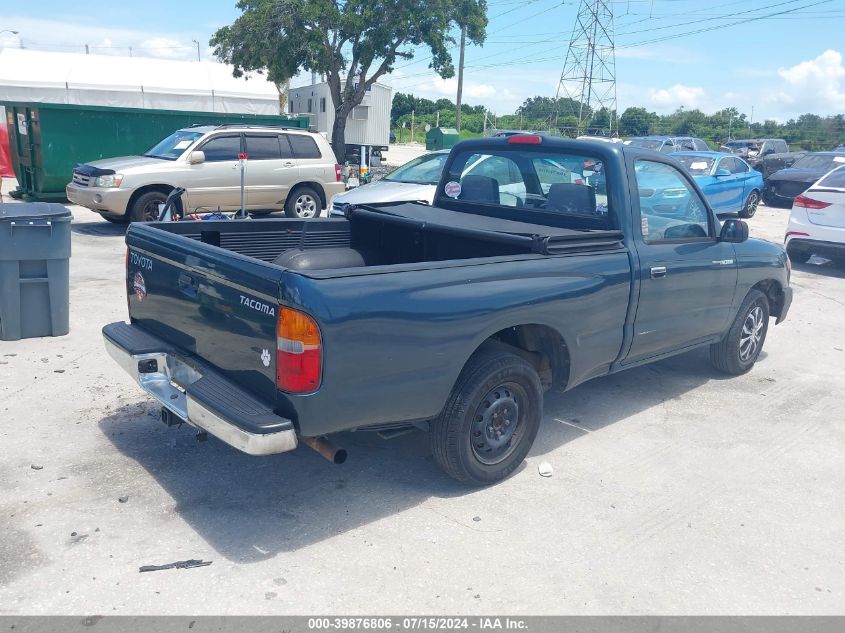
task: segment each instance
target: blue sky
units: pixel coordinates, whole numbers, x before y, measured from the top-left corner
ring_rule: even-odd
[[[759,121],[768,118],[782,120],[807,112],[830,114],[845,112],[845,0],[617,0],[613,3],[617,49],[616,70],[620,110],[637,104],[659,112],[669,112],[680,106],[713,111],[734,105]],[[197,53],[192,40],[200,41],[202,58],[209,57],[208,39],[215,29],[232,21],[238,14],[234,1],[196,0],[146,0],[140,9],[113,3],[87,3],[82,18],[76,5],[56,0],[44,0],[10,6],[0,18],[0,29],[17,29],[21,35],[0,34],[0,45],[18,46],[20,37],[26,48],[81,52],[87,42],[95,53],[128,55],[130,45],[134,54],[177,59],[194,59]],[[465,102],[486,105],[499,114],[511,113],[526,97],[538,95],[554,96],[579,0],[489,0],[488,42],[482,47],[469,47],[466,57]],[[386,80],[396,90],[433,98],[454,97],[455,81],[438,79],[427,67],[426,52],[421,50],[413,62],[399,62],[397,71]]]

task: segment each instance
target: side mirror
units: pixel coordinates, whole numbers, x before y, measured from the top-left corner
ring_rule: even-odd
[[[732,174],[729,169],[721,168],[719,169],[718,169],[715,175],[719,177],[731,176]]]
[[[199,164],[203,163],[205,160],[205,156],[204,152],[200,150],[197,150],[190,153],[188,162],[192,165]]]
[[[728,219],[723,223],[719,238],[719,242],[736,243],[740,243],[749,239],[749,231],[748,224],[742,220],[732,219]]]

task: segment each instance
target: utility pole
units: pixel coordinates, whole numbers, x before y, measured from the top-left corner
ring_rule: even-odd
[[[84,49],[85,47],[85,54],[88,55],[90,54],[89,47],[89,46],[86,42]]]
[[[201,61],[200,48],[200,44],[198,40],[195,39],[191,41],[196,45],[197,59],[199,63]]]
[[[411,143],[415,142],[415,110],[412,110],[411,115]]]
[[[129,48],[128,46],[129,54],[130,59],[132,56],[133,50],[131,46]]]
[[[569,45],[556,95],[556,103],[554,121],[557,128],[561,96],[578,102],[578,134],[582,134],[593,113],[603,109],[607,110],[609,134],[618,133],[617,102],[615,70],[615,51],[612,0],[581,0],[580,6],[572,32]]]
[[[459,133],[461,130],[461,110],[463,79],[464,69],[465,49],[465,45],[467,30],[466,24],[462,24],[461,29],[461,35],[459,61],[457,94],[456,103],[456,129]]]
[[[435,127],[440,127],[440,113],[439,109],[436,113],[436,122]]]

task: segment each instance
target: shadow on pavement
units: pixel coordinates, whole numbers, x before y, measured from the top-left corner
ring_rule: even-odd
[[[793,262],[792,267],[794,271],[798,271],[822,275],[829,277],[842,279],[845,278],[845,263],[836,262],[817,256],[813,256],[808,263],[799,264]]]
[[[151,400],[140,414],[137,404],[122,407],[98,423],[102,431],[120,452],[139,463],[176,502],[177,513],[219,553],[230,560],[247,563],[263,560],[282,552],[298,549],[414,507],[430,497],[448,498],[485,492],[457,484],[439,470],[429,452],[426,433],[416,431],[388,441],[368,432],[342,433],[333,439],[349,451],[349,460],[342,466],[334,466],[304,446],[290,453],[266,457],[246,456],[213,438],[203,443],[195,442],[190,426],[172,430],[157,422],[157,405]],[[709,365],[706,352],[700,350],[652,365],[593,380],[567,393],[547,393],[544,420],[531,456],[543,455],[585,434],[578,427],[594,432],[696,388],[710,380],[721,377]]]
[[[101,222],[97,221],[91,222],[83,222],[79,223],[75,222],[71,225],[71,232],[79,235],[102,236],[112,237],[115,236],[121,236],[125,234],[129,224],[123,224],[111,223],[104,220]]]

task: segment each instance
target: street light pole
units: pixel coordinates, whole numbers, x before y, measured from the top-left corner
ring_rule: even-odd
[[[197,61],[199,62],[201,61],[200,52],[200,45],[199,41],[195,39],[191,41],[196,45],[197,53]]]

